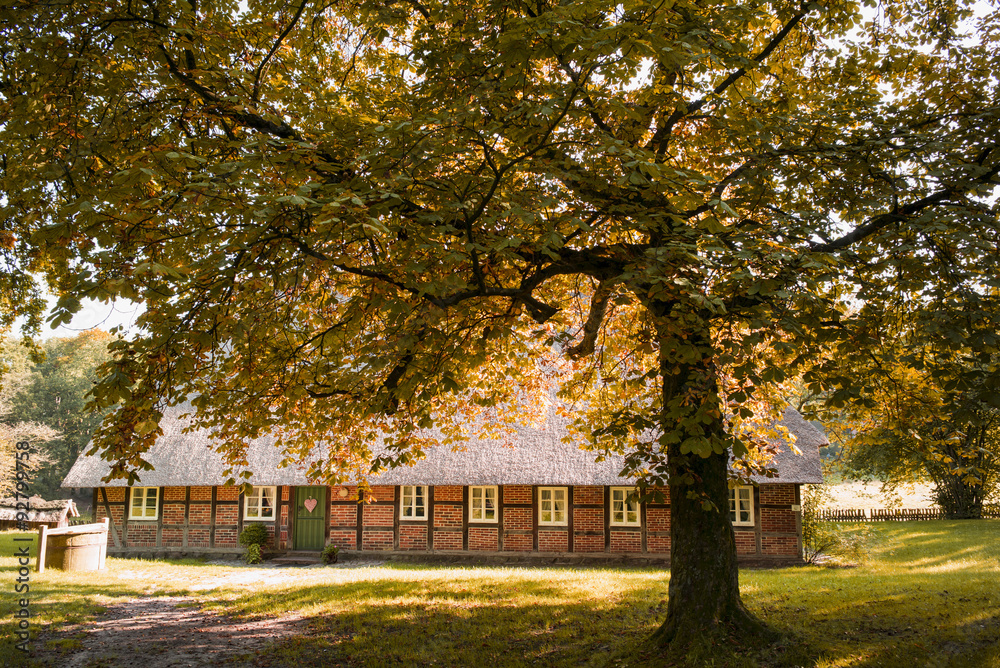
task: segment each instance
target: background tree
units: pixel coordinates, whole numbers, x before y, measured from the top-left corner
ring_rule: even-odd
[[[69,318],[81,296],[131,298],[145,303],[141,337],[115,343],[116,361],[97,388],[98,408],[122,403],[96,437],[116,476],[133,477],[157,435],[162,406],[192,398],[200,424],[213,427],[231,463],[243,460],[247,440],[270,430],[294,460],[325,440],[331,454],[311,472],[327,481],[410,460],[431,444],[423,428],[438,424],[447,443],[480,418],[490,434],[544,403],[546,384],[558,383],[591,447],[625,452],[626,470],[647,484],[669,484],[672,542],[670,597],[660,641],[682,645],[705,633],[762,631],[740,600],[733,533],[726,511],[728,456],[749,454],[746,426],[768,389],[847,332],[848,299],[877,300],[905,277],[900,248],[916,267],[941,246],[995,275],[997,212],[984,202],[998,182],[997,16],[978,18],[975,40],[962,34],[972,10],[963,3],[886,2],[875,20],[863,20],[853,2],[599,3],[483,2],[204,3],[149,1],[8,8],[0,48],[5,223],[38,245],[60,300],[55,322]],[[568,376],[545,376],[557,353],[564,357]]]
[[[46,444],[58,435],[50,427],[36,422],[20,420],[11,414],[11,403],[12,387],[17,387],[30,374],[30,363],[29,350],[7,345],[2,350],[0,361],[5,370],[4,384],[0,389],[0,498],[14,495],[17,469],[17,443],[25,441],[33,445],[27,460],[22,459],[22,468],[27,471],[30,477],[28,481],[29,495],[43,495],[36,483],[39,471],[49,464]]]
[[[112,340],[111,335],[99,330],[89,330],[71,338],[49,338],[39,346],[45,358],[40,363],[31,363],[15,378],[7,379],[9,418],[13,421],[42,424],[56,434],[45,443],[47,464],[36,471],[32,487],[33,492],[48,499],[65,498],[69,492],[60,488],[62,480],[90,439],[103,418],[103,413],[86,410],[87,394],[97,382],[99,366],[109,360],[108,345]],[[7,357],[26,356],[22,346],[7,343],[5,351]]]

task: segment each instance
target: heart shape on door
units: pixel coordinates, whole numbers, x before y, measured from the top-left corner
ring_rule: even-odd
[[[310,513],[314,510],[318,503],[316,499],[312,498],[309,498],[304,501],[304,505],[308,512]]]

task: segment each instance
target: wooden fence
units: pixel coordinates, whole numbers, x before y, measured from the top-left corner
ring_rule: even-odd
[[[943,519],[943,511],[938,508],[924,508],[920,509],[821,509],[818,513],[819,519],[825,521],[854,522],[928,520]],[[1000,518],[1000,504],[983,505],[983,518]]]

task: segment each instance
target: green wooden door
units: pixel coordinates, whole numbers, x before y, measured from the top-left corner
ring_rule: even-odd
[[[296,500],[295,521],[293,539],[293,550],[321,550],[325,544],[325,518],[327,503],[325,486],[315,486],[313,487],[297,487],[295,496]]]

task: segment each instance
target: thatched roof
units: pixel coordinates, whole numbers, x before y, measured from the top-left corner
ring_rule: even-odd
[[[13,497],[0,499],[0,521],[16,521],[18,512],[26,512],[29,523],[50,523],[61,522],[68,517],[78,517],[79,513],[73,499],[62,499],[50,501],[45,501],[42,497],[35,496],[19,501]],[[27,509],[22,511],[17,508],[18,503],[25,504]]]
[[[568,421],[552,408],[545,424],[541,428],[519,427],[512,443],[472,439],[461,452],[442,446],[428,450],[426,458],[411,466],[389,470],[369,480],[377,485],[423,484],[434,485],[532,484],[599,485],[631,484],[629,480],[619,477],[623,461],[620,456],[608,457],[604,462],[595,462],[595,454],[562,441],[567,432]],[[192,409],[176,407],[166,411],[161,424],[164,433],[145,457],[155,470],[140,472],[141,486],[210,486],[223,484],[226,465],[212,448],[206,431],[182,432],[189,422],[180,418],[180,414]],[[782,422],[795,437],[801,455],[793,453],[786,442],[777,443],[778,452],[773,461],[779,476],[771,482],[822,483],[819,447],[827,444],[825,436],[792,409],[787,409]],[[250,482],[256,485],[308,485],[304,465],[278,468],[283,456],[269,436],[253,441],[247,456],[247,470],[253,472]],[[76,462],[63,482],[63,487],[124,486],[124,481],[101,482],[110,470],[109,463],[99,457],[83,454]]]

